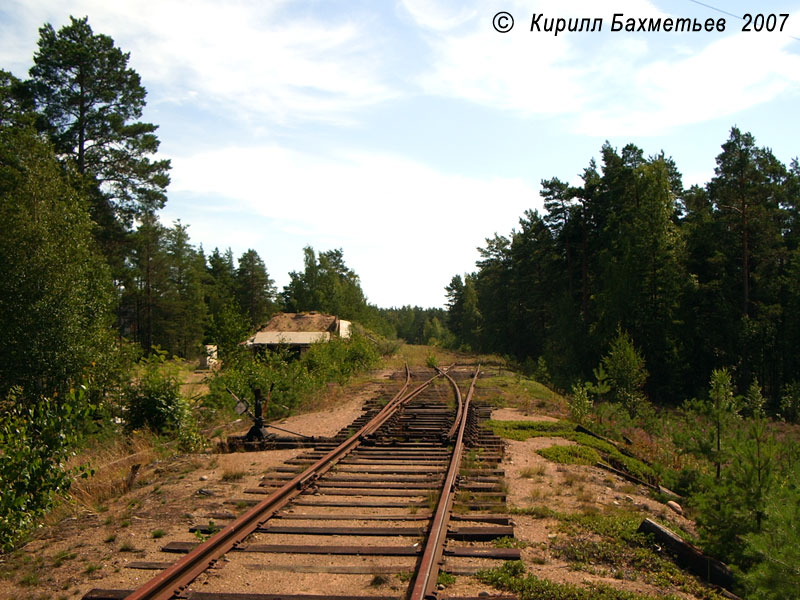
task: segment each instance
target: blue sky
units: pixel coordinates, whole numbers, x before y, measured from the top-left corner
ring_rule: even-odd
[[[249,248],[257,249],[279,287],[288,281],[288,271],[302,269],[302,247],[343,248],[346,263],[360,275],[368,300],[379,305],[443,305],[444,287],[454,274],[472,271],[485,237],[510,233],[525,209],[540,208],[539,180],[555,176],[573,182],[607,139],[618,148],[632,141],[649,155],[664,151],[675,159],[686,184],[705,183],[713,176],[715,159],[733,124],[751,133],[786,163],[799,154],[800,2],[706,1],[730,13],[789,13],[783,32],[742,33],[740,21],[688,0],[463,1],[447,0],[346,1],[92,0],[5,0],[0,8],[0,66],[23,78],[32,63],[40,25],[49,21],[57,30],[73,16],[87,16],[94,31],[107,34],[126,52],[149,92],[145,120],[159,125],[160,153],[174,162],[168,204],[160,216],[167,225],[177,219],[188,225],[193,242],[208,250],[231,247],[236,257]],[[613,13],[638,18],[693,17],[727,18],[725,33],[610,32]],[[603,32],[529,32],[533,12],[549,18],[603,18]],[[502,35],[492,28],[492,17],[502,9],[516,17],[515,29]]]

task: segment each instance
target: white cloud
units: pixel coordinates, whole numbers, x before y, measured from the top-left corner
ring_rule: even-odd
[[[455,28],[474,18],[478,13],[476,8],[467,6],[460,0],[443,1],[439,0],[402,0],[402,6],[419,26],[434,30],[443,31]]]
[[[272,145],[247,148],[230,148],[194,155],[174,157],[171,192],[215,197],[235,211],[251,215],[254,226],[261,229],[264,240],[277,234],[301,236],[319,249],[344,247],[346,260],[360,276],[370,300],[383,305],[420,302],[442,303],[442,288],[456,272],[474,270],[475,248],[495,231],[507,235],[525,209],[540,205],[536,188],[519,179],[481,178],[443,173],[416,162],[393,155],[343,151],[335,157],[307,154]],[[264,252],[267,262],[280,250],[275,247]],[[399,284],[386,275],[400,273]],[[290,251],[300,256],[300,245]],[[255,242],[255,233],[248,236]]]
[[[74,16],[89,15],[93,30],[111,35],[118,45],[131,53],[131,65],[144,76],[147,88],[159,87],[158,99],[182,103],[196,103],[230,114],[238,114],[255,119],[259,117],[281,122],[294,122],[308,119],[347,123],[353,110],[392,98],[395,93],[385,84],[366,23],[356,20],[353,15],[332,20],[303,15],[302,7],[285,2],[259,2],[255,0],[222,3],[212,0],[154,0],[107,2],[95,0],[78,0],[65,9],[62,2],[46,0],[32,4],[12,0],[13,27],[20,30],[14,39],[0,43],[0,57],[12,62],[29,61],[35,46],[38,27],[50,20],[57,29],[67,21],[67,9]],[[24,57],[20,57],[23,45],[28,46]]]
[[[592,106],[579,118],[578,129],[582,132],[597,135],[640,135],[657,134],[675,126],[704,122],[715,118],[732,116],[738,112],[769,101],[785,92],[800,90],[800,56],[786,51],[792,40],[784,36],[756,36],[741,33],[712,42],[696,54],[689,56],[671,56],[653,61],[637,70],[628,68],[624,75],[629,81],[628,94],[621,93],[619,84],[610,87],[602,106]]]
[[[800,91],[800,57],[791,50],[796,42],[787,35],[774,33],[760,35],[737,33],[738,23],[728,20],[728,33],[698,34],[610,32],[612,13],[622,13],[627,17],[660,19],[669,16],[647,0],[616,0],[613,4],[584,0],[567,3],[544,1],[532,3],[504,1],[482,3],[476,17],[456,32],[445,29],[430,35],[431,67],[419,77],[419,84],[427,93],[458,98],[528,117],[553,116],[565,118],[565,126],[577,134],[605,136],[658,134],[675,127],[727,116],[769,101],[783,93]],[[563,33],[529,32],[533,12],[548,18],[603,17],[603,33]],[[508,10],[515,16],[516,26],[509,34],[498,34],[491,27],[491,16],[498,10]],[[437,4],[430,2],[414,3],[409,11],[419,23],[436,22]],[[427,13],[420,8],[432,4]]]

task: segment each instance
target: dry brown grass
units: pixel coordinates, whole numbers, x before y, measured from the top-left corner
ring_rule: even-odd
[[[577,500],[582,503],[587,504],[592,504],[595,500],[595,495],[592,490],[583,486],[579,486],[577,493]]]
[[[566,470],[563,472],[562,481],[563,485],[567,487],[574,487],[578,484],[586,481],[586,476],[580,473],[577,473],[571,470]]]
[[[210,375],[208,371],[196,371],[197,363],[182,363],[180,373],[183,382],[181,385],[181,394],[185,397],[192,401],[209,393],[208,379]]]
[[[535,502],[543,499],[546,495],[545,491],[542,487],[538,486],[531,489],[527,500]]]
[[[520,471],[520,477],[523,478],[544,477],[546,473],[546,467],[541,464],[539,465],[525,468]]]
[[[144,466],[165,454],[166,450],[163,445],[159,445],[156,437],[147,432],[137,432],[129,436],[118,436],[105,438],[82,451],[70,461],[70,466],[87,465],[94,470],[94,474],[86,478],[77,477],[70,489],[70,503],[86,509],[95,510],[106,501],[128,491],[132,466],[138,464]],[[138,473],[134,485],[142,475]]]

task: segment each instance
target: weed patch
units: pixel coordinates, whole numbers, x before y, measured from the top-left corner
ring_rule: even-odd
[[[575,424],[568,421],[490,421],[485,424],[498,435],[507,439],[523,441],[533,437],[559,437],[575,442],[581,446],[595,450],[594,454],[583,451],[546,449],[552,456],[538,452],[543,456],[555,462],[570,464],[593,464],[601,459],[618,469],[626,472],[644,481],[656,484],[659,478],[653,469],[641,461],[624,454],[613,444],[581,432],[577,432]],[[591,462],[585,462],[591,457],[596,459]],[[580,453],[572,456],[573,451]]]
[[[549,507],[542,505],[537,505],[525,508],[511,507],[508,513],[529,516],[540,519],[549,518],[554,518],[558,516],[558,513]]]
[[[546,472],[546,467],[543,465],[539,465],[535,467],[528,467],[520,471],[520,477],[524,478],[543,477]]]
[[[650,600],[648,596],[620,590],[604,585],[592,585],[585,587],[569,584],[561,584],[539,578],[532,574],[526,574],[524,564],[520,561],[506,562],[502,567],[479,572],[476,576],[479,580],[496,588],[514,593],[521,600]],[[666,596],[665,598],[677,600],[677,596]]]
[[[523,540],[518,539],[513,537],[505,536],[503,537],[494,539],[492,542],[492,545],[497,548],[526,548],[529,544]]]
[[[563,437],[575,432],[575,425],[567,421],[500,421],[490,420],[483,424],[498,435],[507,439],[513,439],[519,441],[523,441],[532,437]]]
[[[476,386],[480,389],[482,387],[496,388],[500,389],[500,404],[517,407],[528,412],[535,408],[540,408],[562,414],[566,405],[565,399],[551,389],[536,380],[517,374],[505,372],[478,382]]]
[[[552,446],[538,450],[537,453],[545,458],[554,462],[565,464],[571,464],[592,465],[600,460],[600,456],[594,449],[578,445],[571,445],[567,446],[559,445],[557,446]]]
[[[230,482],[239,481],[247,475],[247,471],[224,471],[220,479],[225,482]]]

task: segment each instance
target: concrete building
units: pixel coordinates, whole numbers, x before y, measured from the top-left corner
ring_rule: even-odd
[[[256,349],[283,346],[300,349],[307,349],[311,344],[330,341],[331,337],[350,338],[351,323],[332,315],[328,315],[316,312],[306,313],[280,313],[276,315],[260,330],[243,343],[247,346]]]

